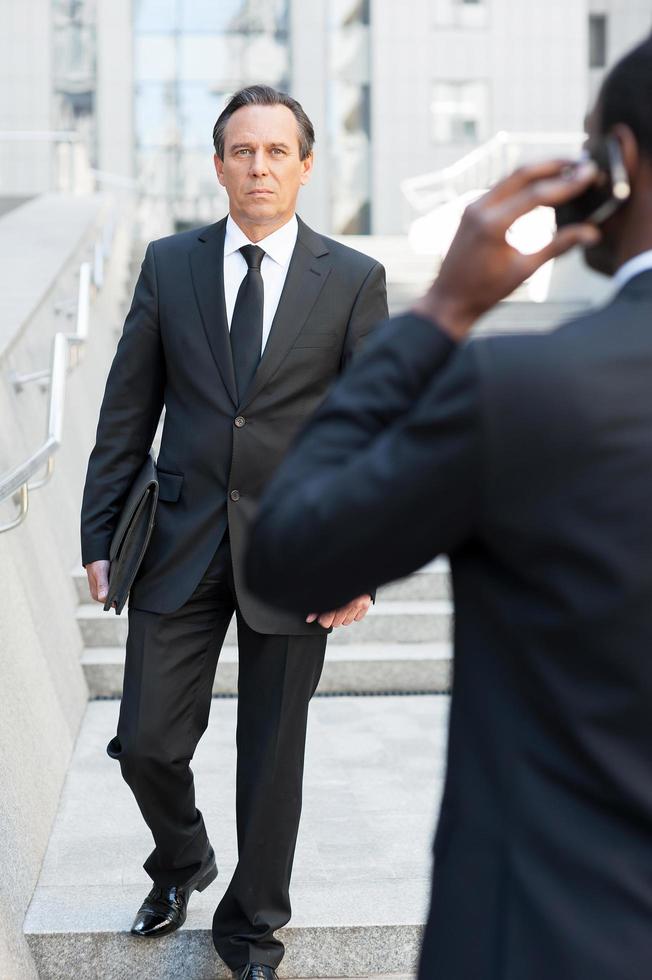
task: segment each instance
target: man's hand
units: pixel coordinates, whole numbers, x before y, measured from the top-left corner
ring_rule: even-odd
[[[99,560],[85,565],[87,574],[90,592],[93,600],[104,603],[108,592],[108,579],[110,562],[107,560]]]
[[[557,206],[575,197],[593,183],[598,170],[591,161],[574,169],[568,162],[558,160],[521,167],[511,175],[494,186],[488,193],[466,208],[456,235],[444,260],[438,277],[427,294],[413,307],[416,312],[433,320],[455,340],[462,340],[476,320],[531,276],[544,263],[564,253],[577,244],[592,245],[600,239],[600,231],[592,224],[569,225],[561,229],[547,246],[532,255],[523,254],[508,244],[505,238],[507,231],[517,219],[539,206]]]
[[[346,605],[336,610],[320,614],[312,613],[306,618],[306,623],[311,623],[317,620],[321,626],[327,629],[331,627],[348,626],[353,622],[362,620],[365,616],[371,604],[371,597],[368,593],[353,600]]]

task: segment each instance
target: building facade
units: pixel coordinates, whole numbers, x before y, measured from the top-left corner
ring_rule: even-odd
[[[288,90],[302,102],[316,128],[315,167],[310,184],[302,191],[301,212],[309,222],[331,234],[403,234],[414,215],[399,189],[403,179],[438,171],[501,132],[577,132],[606,67],[652,28],[649,0],[407,0],[219,0],[26,0],[10,4],[0,40],[0,130],[77,131],[100,183],[135,180],[143,198],[144,237],[210,221],[226,209],[226,200],[213,175],[211,135],[213,124],[230,93],[246,83],[263,82]],[[63,150],[40,143],[10,143],[0,142],[0,195],[29,195],[47,187]]]

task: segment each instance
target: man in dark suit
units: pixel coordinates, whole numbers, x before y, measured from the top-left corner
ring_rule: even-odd
[[[239,655],[237,810],[239,864],[213,919],[213,938],[218,952],[239,978],[271,978],[284,950],[274,932],[290,919],[289,884],[300,813],[307,710],[321,673],[328,629],[362,619],[370,603],[369,586],[328,612],[282,613],[250,594],[243,581],[243,553],[257,501],[303,420],[315,409],[374,324],[387,315],[384,270],[375,260],[314,233],[295,214],[296,195],[311,173],[314,132],[298,102],[265,86],[254,86],[235,94],[217,121],[214,132],[216,172],[229,197],[230,216],[214,225],[150,243],[107,383],[85,488],[82,518],[82,555],[94,599],[106,598],[109,545],[122,502],[151,445],[163,406],[165,417],[158,467],[160,494],[152,540],[131,593],[123,696],[117,733],[109,745],[153,835],[156,847],[144,865],[155,884],[137,915],[131,932],[140,936],[161,936],[182,925],[190,892],[207,887],[218,872],[200,811],[196,807],[190,761],[208,720],[214,671],[230,619],[236,612]]]
[[[249,585],[265,599],[295,610],[336,604],[357,591],[372,572],[379,583],[406,575],[443,551],[450,555],[455,603],[455,674],[451,706],[447,776],[436,841],[434,887],[419,976],[427,980],[649,980],[652,971],[652,353],[652,40],[625,57],[607,79],[591,121],[589,145],[608,133],[620,144],[632,196],[602,227],[570,225],[536,256],[523,256],[507,245],[504,235],[515,219],[537,205],[565,203],[597,179],[591,164],[569,176],[560,162],[524,167],[468,209],[436,283],[411,313],[388,322],[325,402],[276,475],[263,502],[248,561]],[[494,337],[461,344],[473,322],[549,259],[582,242],[589,262],[616,276],[617,293],[609,304],[545,334]]]

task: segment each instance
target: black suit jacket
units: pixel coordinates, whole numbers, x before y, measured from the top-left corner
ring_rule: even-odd
[[[269,607],[249,593],[243,582],[243,554],[247,532],[260,496],[297,430],[318,404],[368,332],[387,312],[384,270],[374,259],[314,233],[300,220],[297,240],[278,307],[258,370],[241,403],[237,399],[223,289],[223,252],[226,221],[171,237],[149,244],[130,310],[109,375],[99,420],[96,443],[89,461],[82,511],[82,563],[108,558],[110,539],[125,495],[153,440],[163,406],[165,417],[158,463],[160,495],[152,539],[129,599],[134,607],[161,613],[178,609],[192,593],[212,557],[228,523],[237,596],[242,613],[250,626],[261,633],[309,634],[322,627],[305,624],[304,616]]]
[[[433,324],[412,315],[388,323],[323,405],[274,479],[262,506],[248,565],[251,586],[265,599],[296,607],[333,607],[373,575],[379,583],[407,574],[443,551],[450,555],[455,601],[455,665],[446,784],[436,842],[433,902],[420,975],[426,980],[648,980],[652,974],[652,271],[634,278],[607,307],[548,333],[480,339],[458,349]]]

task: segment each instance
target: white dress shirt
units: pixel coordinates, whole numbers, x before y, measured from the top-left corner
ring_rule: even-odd
[[[646,250],[625,262],[616,272],[613,277],[613,284],[616,289],[620,289],[630,280],[641,273],[652,269],[652,250]]]
[[[236,300],[239,288],[247,272],[248,267],[245,258],[238,250],[245,245],[257,245],[266,252],[261,265],[261,271],[264,287],[262,349],[264,351],[285,282],[291,257],[295,247],[298,233],[298,223],[295,214],[287,223],[265,238],[255,243],[250,241],[229,214],[227,220],[224,247],[224,287],[227,321],[230,329]]]

